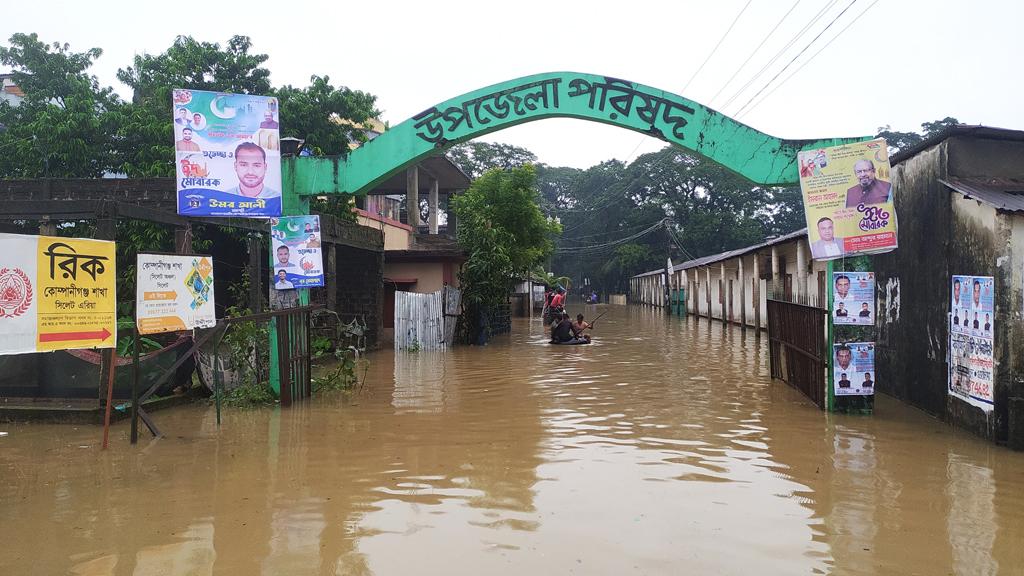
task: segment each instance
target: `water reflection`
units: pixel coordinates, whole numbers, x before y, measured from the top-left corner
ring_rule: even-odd
[[[0,504],[10,522],[0,523],[0,574],[268,574],[547,573],[884,574],[1005,573],[1024,562],[1024,457],[964,435],[882,396],[874,417],[826,416],[786,385],[768,380],[764,337],[718,323],[670,318],[653,309],[619,307],[600,320],[592,346],[550,347],[541,322],[518,321],[514,333],[483,348],[468,347],[441,352],[373,353],[366,386],[356,393],[332,393],[288,410],[229,410],[219,431],[211,407],[199,405],[157,414],[169,437],[130,449],[124,424],[115,426],[112,451],[98,453],[99,429],[12,424],[0,438]],[[586,307],[588,318],[607,307]]]

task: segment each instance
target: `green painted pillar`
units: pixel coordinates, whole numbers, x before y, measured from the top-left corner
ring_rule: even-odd
[[[314,189],[319,175],[332,164],[322,159],[289,157],[282,159],[282,216],[309,215],[309,196],[303,196]],[[280,383],[278,353],[278,343],[276,329],[276,320],[272,319],[269,324],[270,378],[270,387],[280,396],[281,388]],[[309,289],[297,289],[299,293],[299,306],[306,306],[310,302]],[[270,270],[273,271],[274,255],[272,250],[268,250]],[[325,179],[324,183],[329,185],[330,179]]]

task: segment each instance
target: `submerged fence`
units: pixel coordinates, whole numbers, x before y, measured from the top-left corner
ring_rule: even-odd
[[[453,343],[461,299],[461,290],[445,285],[441,290],[428,294],[401,292],[395,292],[395,350],[423,350],[443,348]]]

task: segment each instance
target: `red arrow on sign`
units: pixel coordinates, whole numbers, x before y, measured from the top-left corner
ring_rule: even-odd
[[[39,335],[40,342],[70,341],[85,340],[106,340],[112,333],[105,328],[101,330],[89,332],[75,332],[53,333],[43,333]]]

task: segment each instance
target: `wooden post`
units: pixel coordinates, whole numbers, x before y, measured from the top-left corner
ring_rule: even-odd
[[[418,189],[419,183],[418,166],[413,166],[407,169],[407,196],[406,200],[407,220],[408,225],[412,227],[415,235],[420,222]]]
[[[249,308],[250,312],[257,314],[262,312],[263,295],[262,294],[263,270],[261,257],[262,235],[257,233],[251,233],[248,239],[249,261],[249,288],[248,292]]]

